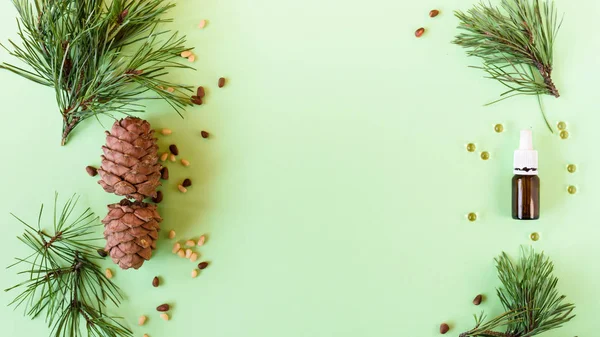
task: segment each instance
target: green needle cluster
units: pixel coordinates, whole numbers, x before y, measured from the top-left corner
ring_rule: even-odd
[[[490,104],[518,95],[551,95],[558,98],[560,94],[552,79],[553,63],[553,47],[562,21],[559,21],[557,12],[553,0],[502,0],[500,8],[484,2],[476,5],[465,13],[460,11],[454,12],[460,22],[458,27],[461,31],[452,42],[467,49],[467,55],[482,58],[482,65],[472,67],[484,70],[489,78],[496,80],[506,86],[507,90],[501,94],[501,98]],[[552,130],[545,116],[547,126]]]
[[[191,105],[191,87],[169,82],[163,78],[174,68],[191,68],[183,63],[179,53],[185,50],[185,38],[161,28],[169,20],[161,17],[175,5],[162,0],[12,0],[20,16],[17,22],[21,45],[9,40],[9,47],[3,46],[9,53],[27,65],[27,69],[6,63],[0,64],[0,68],[8,70],[37,83],[54,88],[59,111],[63,120],[62,145],[66,143],[71,132],[84,120],[103,114],[121,113],[128,114],[144,111],[141,101],[149,99],[162,99],[169,103],[179,114],[185,106]],[[166,88],[173,88],[175,92],[168,92]]]
[[[94,236],[100,223],[89,208],[74,219],[70,219],[78,199],[74,196],[67,201],[61,211],[55,198],[52,231],[42,228],[43,204],[38,215],[37,227],[30,225],[13,215],[19,221],[26,227],[25,233],[17,238],[28,247],[31,252],[26,258],[16,258],[17,262],[8,268],[22,267],[18,274],[26,276],[24,281],[5,291],[20,291],[10,304],[24,308],[26,316],[33,318],[43,315],[51,330],[50,337],[123,337],[132,336],[132,332],[115,318],[106,314],[106,304],[119,305],[122,298],[119,288],[105,276],[100,267],[93,261],[100,258],[96,253],[98,247],[93,244],[101,239]]]

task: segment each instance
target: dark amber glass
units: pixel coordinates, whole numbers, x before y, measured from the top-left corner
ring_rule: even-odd
[[[512,215],[513,219],[522,220],[534,220],[539,219],[540,213],[540,178],[536,175],[515,175],[512,180]]]

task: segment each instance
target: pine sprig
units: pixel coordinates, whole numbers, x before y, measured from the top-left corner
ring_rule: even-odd
[[[576,316],[572,313],[575,307],[573,303],[565,303],[566,296],[559,294],[557,288],[558,278],[553,275],[554,266],[550,259],[542,253],[535,253],[532,248],[528,252],[523,248],[519,263],[514,263],[505,252],[495,260],[499,278],[503,286],[496,291],[506,312],[492,320],[486,321],[483,313],[475,317],[476,325],[472,330],[462,333],[459,337],[530,337],[561,327]],[[498,328],[504,328],[505,332],[499,332]]]
[[[107,302],[118,306],[122,298],[120,290],[111,280],[107,279],[101,269],[94,261],[100,258],[95,252],[98,248],[94,243],[99,240],[94,235],[99,224],[98,219],[89,208],[72,220],[72,214],[75,209],[78,198],[74,196],[67,201],[62,209],[58,208],[56,195],[51,233],[42,226],[43,204],[40,210],[37,223],[35,227],[12,215],[26,227],[23,235],[17,238],[32,251],[27,257],[18,259],[10,268],[21,266],[20,275],[26,275],[27,279],[4,291],[20,291],[10,304],[24,309],[25,314],[33,319],[43,314],[48,325],[52,330],[50,336],[57,337],[80,337],[84,336],[105,337],[120,337],[131,336],[132,332],[113,317],[109,316],[105,313]]]
[[[185,50],[185,37],[177,37],[177,33],[159,29],[160,25],[171,21],[162,16],[175,5],[164,0],[116,0],[112,1],[96,0],[12,0],[19,14],[18,25],[18,35],[22,42],[21,46],[9,39],[11,49],[2,45],[8,52],[27,65],[31,69],[26,69],[3,62],[0,67],[35,82],[55,89],[58,106],[63,122],[62,145],[66,143],[71,132],[82,122],[91,117],[97,118],[99,114],[111,115],[115,112],[129,114],[143,111],[142,101],[150,99],[162,99],[169,103],[180,115],[183,108],[192,104],[190,99],[191,87],[170,82],[164,79],[171,69],[193,69],[182,63],[180,53]],[[168,92],[166,88],[175,88],[174,92]]]
[[[483,65],[472,67],[484,70],[489,78],[496,80],[506,86],[507,90],[501,94],[501,98],[488,104],[492,104],[517,95],[542,95],[547,94],[558,98],[560,94],[551,77],[553,69],[553,48],[562,20],[559,21],[557,11],[553,0],[502,0],[500,8],[482,2],[466,12],[458,11],[454,13],[460,22],[458,27],[461,31],[452,42],[467,49],[467,55],[482,58]],[[542,108],[542,113],[548,127],[552,130],[544,114]]]

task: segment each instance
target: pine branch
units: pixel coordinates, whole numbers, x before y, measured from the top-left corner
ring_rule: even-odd
[[[575,317],[572,313],[575,306],[569,303],[563,303],[566,297],[559,294],[557,288],[558,278],[553,275],[553,263],[542,253],[535,253],[531,248],[528,253],[523,249],[519,263],[513,263],[505,252],[495,260],[499,278],[503,286],[496,290],[506,312],[492,320],[486,321],[483,312],[479,317],[475,316],[476,326],[472,330],[462,333],[459,337],[530,337],[561,327]],[[505,328],[504,332],[496,331],[500,328]]]
[[[17,262],[8,267],[24,266],[18,274],[27,276],[28,279],[4,291],[20,290],[20,292],[9,305],[23,307],[26,315],[34,318],[44,314],[47,324],[52,330],[50,336],[59,337],[82,337],[85,330],[88,336],[107,337],[119,337],[132,336],[132,332],[114,318],[106,315],[106,304],[111,303],[118,306],[122,298],[119,288],[106,277],[100,267],[93,261],[99,258],[95,253],[98,248],[93,242],[101,239],[93,236],[99,224],[98,219],[88,208],[75,219],[71,216],[79,199],[74,196],[67,201],[62,210],[57,207],[58,194],[55,199],[52,230],[49,234],[42,226],[43,204],[39,212],[37,226],[30,225],[13,215],[20,222],[26,227],[24,234],[17,238],[30,248],[31,254],[24,258],[16,258]]]
[[[458,27],[461,31],[452,42],[467,49],[467,55],[482,58],[482,66],[472,67],[485,71],[488,78],[496,80],[505,86],[508,90],[501,94],[501,98],[490,103],[491,104],[519,95],[551,95],[558,98],[560,94],[552,79],[553,63],[553,49],[557,34],[562,22],[558,20],[558,16],[553,0],[502,0],[500,8],[482,2],[466,12],[456,11],[455,15],[460,21]]]
[[[191,86],[172,83],[163,79],[172,69],[193,69],[183,63],[179,53],[185,50],[185,38],[166,30],[159,30],[158,26],[171,21],[162,17],[175,5],[164,0],[116,0],[108,2],[101,0],[12,0],[19,14],[18,33],[22,45],[9,40],[10,48],[3,46],[11,55],[28,65],[29,70],[6,63],[1,64],[0,68],[10,71],[34,82],[54,88],[59,111],[63,120],[62,145],[66,143],[71,132],[82,122],[91,117],[97,118],[101,114],[111,115],[115,112],[129,114],[143,111],[142,101],[153,99],[165,100],[180,115],[184,108],[191,105]],[[172,94],[164,89],[169,87],[176,89]],[[152,96],[143,96],[151,92]]]

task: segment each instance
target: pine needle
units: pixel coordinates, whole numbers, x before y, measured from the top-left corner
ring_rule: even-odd
[[[129,114],[143,111],[140,102],[149,99],[162,99],[169,103],[180,116],[184,107],[192,105],[190,98],[192,92],[191,87],[170,82],[163,79],[172,69],[193,69],[183,63],[180,53],[185,50],[185,37],[177,37],[177,33],[159,29],[163,24],[171,21],[162,17],[175,5],[164,0],[12,0],[19,14],[17,25],[21,45],[9,40],[9,47],[2,45],[9,53],[27,65],[30,70],[6,63],[0,64],[0,68],[10,71],[36,83],[54,88],[59,111],[63,122],[61,145],[65,144],[72,131],[84,120],[104,114],[111,116],[113,112]],[[166,92],[168,86],[177,89],[174,93]]]
[[[483,2],[475,6],[466,12],[458,11],[454,14],[460,21],[458,27],[461,31],[452,42],[467,49],[467,55],[482,58],[482,66],[474,67],[487,72],[486,78],[494,79],[508,88],[501,98],[489,104],[493,104],[508,98],[520,95],[551,95],[558,98],[560,94],[551,77],[553,69],[553,48],[562,20],[559,21],[557,11],[553,0],[502,0],[500,8]],[[547,127],[552,130],[546,120]]]
[[[561,327],[575,317],[572,313],[575,308],[574,304],[564,303],[566,296],[559,294],[557,288],[558,278],[553,275],[553,263],[542,253],[535,253],[532,248],[528,252],[523,248],[520,260],[515,264],[505,252],[496,259],[496,266],[502,286],[497,289],[497,294],[506,312],[492,320],[486,321],[484,313],[475,317],[476,325],[472,330],[462,333],[459,337],[530,337]],[[497,331],[501,328],[505,328],[503,332]]]
[[[93,236],[99,223],[89,208],[85,210],[74,220],[69,219],[76,206],[78,198],[74,196],[65,203],[61,211],[55,201],[53,230],[49,234],[42,226],[43,205],[39,212],[37,228],[14,216],[20,222],[26,226],[24,234],[17,238],[29,247],[32,252],[25,258],[16,258],[16,262],[8,268],[24,265],[18,275],[27,275],[27,279],[4,291],[20,290],[10,305],[24,308],[24,314],[33,319],[43,314],[48,325],[51,329],[50,337],[130,337],[133,333],[114,317],[108,316],[105,312],[107,302],[118,306],[122,298],[119,288],[110,280],[106,278],[100,267],[93,261],[101,258],[95,253],[98,248],[93,242],[101,239]]]

